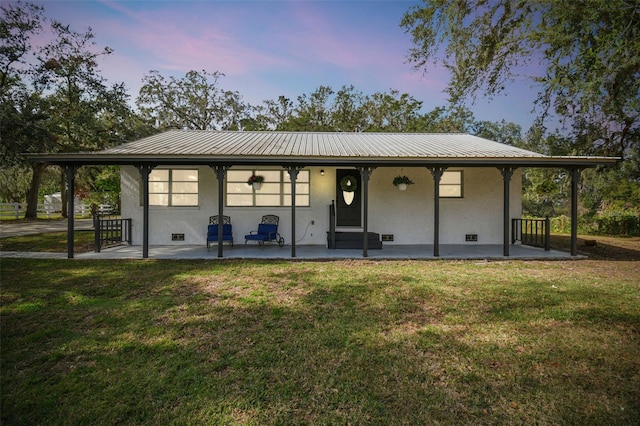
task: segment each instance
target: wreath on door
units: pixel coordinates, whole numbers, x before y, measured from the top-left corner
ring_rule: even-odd
[[[345,175],[340,181],[340,186],[343,192],[354,192],[356,191],[358,186],[357,184],[357,180],[354,176],[350,175]]]

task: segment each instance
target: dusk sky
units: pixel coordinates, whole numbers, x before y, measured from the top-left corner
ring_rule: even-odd
[[[102,74],[110,83],[125,82],[133,100],[137,97],[143,76],[151,70],[157,70],[164,76],[182,77],[190,70],[220,71],[226,75],[219,80],[221,89],[238,91],[245,101],[255,105],[282,95],[294,100],[300,95],[310,93],[323,84],[337,90],[344,85],[352,85],[366,95],[393,89],[406,93],[423,102],[423,113],[447,104],[443,90],[449,78],[443,67],[430,66],[428,74],[415,70],[407,61],[408,52],[412,45],[411,38],[399,25],[403,14],[420,1],[339,1],[106,1],[57,1],[35,2],[44,6],[46,16],[70,25],[75,31],[82,32],[91,27],[95,34],[98,47],[108,46],[115,51],[100,63]],[[478,120],[499,121],[503,119],[517,123],[526,131],[534,121],[532,110],[536,92],[527,81],[518,81],[507,87],[507,94],[491,101],[480,99],[470,107]]]

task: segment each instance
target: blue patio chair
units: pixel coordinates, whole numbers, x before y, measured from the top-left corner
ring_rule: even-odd
[[[212,242],[218,243],[218,220],[219,216],[215,216],[210,216],[209,221],[207,232],[207,250],[209,251]],[[223,233],[222,238],[223,242],[228,241],[233,248],[233,238],[232,227],[230,217],[225,215],[223,218]]]
[[[275,215],[264,215],[261,222],[258,226],[258,229],[245,236],[245,244],[249,241],[257,241],[261,247],[266,242],[275,241],[280,247],[284,246],[284,239],[278,232],[279,217]]]

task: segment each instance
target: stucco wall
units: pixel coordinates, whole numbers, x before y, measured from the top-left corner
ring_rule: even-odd
[[[433,240],[433,194],[434,186],[431,174],[426,168],[378,168],[372,174],[369,186],[369,230],[383,234],[394,234],[394,241],[383,244],[431,244]],[[502,217],[503,189],[502,176],[497,168],[465,168],[464,173],[464,197],[460,199],[440,199],[440,243],[445,244],[502,244]],[[210,216],[217,214],[217,181],[213,170],[208,167],[199,167],[199,207],[150,207],[149,245],[182,244],[205,244],[206,228]],[[329,219],[329,205],[335,197],[335,170],[326,167],[324,176],[320,175],[320,167],[310,169],[311,206],[296,208],[296,232],[297,244],[325,245]],[[288,245],[291,241],[291,207],[225,207],[224,214],[232,217],[235,244],[244,244],[244,235],[256,228],[263,214],[275,214],[281,217],[279,230]],[[133,244],[142,244],[142,221],[143,211],[138,190],[140,179],[136,168],[124,165],[121,170],[122,184],[122,217],[133,219]],[[521,170],[516,170],[511,182],[510,217],[521,217]],[[400,191],[392,185],[393,176],[406,173],[415,183],[405,191]],[[465,234],[478,234],[478,243],[465,243]],[[172,233],[185,234],[185,242],[171,242]]]

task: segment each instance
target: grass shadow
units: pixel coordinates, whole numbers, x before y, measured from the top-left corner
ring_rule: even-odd
[[[626,238],[622,237],[594,236],[578,236],[578,248],[579,254],[587,255],[590,259],[620,261],[640,261],[640,237],[630,237]],[[553,249],[557,249],[563,251],[569,251],[571,246],[570,235],[560,234],[552,234],[551,239],[551,245]]]

